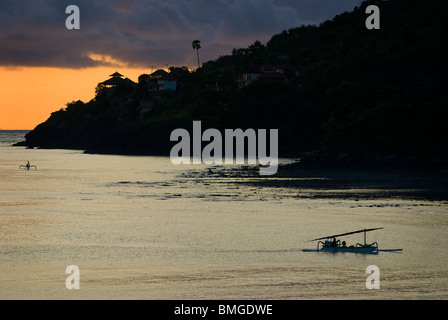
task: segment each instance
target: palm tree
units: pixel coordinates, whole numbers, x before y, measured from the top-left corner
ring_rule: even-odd
[[[201,48],[200,42],[202,41],[198,40],[194,40],[192,43],[192,45],[193,49],[197,51],[198,63],[198,67],[200,67],[199,53],[199,49]]]

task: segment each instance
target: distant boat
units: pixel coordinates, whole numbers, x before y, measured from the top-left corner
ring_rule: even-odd
[[[378,230],[384,228],[374,228],[372,229],[364,229],[341,234],[327,236],[311,240],[308,242],[317,241],[317,249],[302,249],[303,252],[345,252],[367,254],[376,254],[380,251],[397,252],[403,249],[378,249],[378,243],[374,242],[369,244],[366,243],[366,233],[370,231]],[[345,241],[336,240],[339,237],[354,234],[360,233],[364,232],[364,244],[357,243],[356,245],[347,246]]]
[[[28,160],[26,165],[21,165],[20,164],[19,169],[24,168],[28,170],[30,170],[30,168],[35,167],[33,168],[37,169],[37,166],[33,165],[30,164]]]

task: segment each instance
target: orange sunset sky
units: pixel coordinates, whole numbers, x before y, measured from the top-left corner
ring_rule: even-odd
[[[51,113],[65,107],[66,103],[76,100],[87,102],[94,98],[94,90],[98,83],[107,80],[111,74],[117,71],[134,81],[138,82],[138,76],[144,73],[151,73],[151,70],[137,69],[101,67],[81,69],[68,69],[44,67],[24,67],[12,68],[0,67],[0,130],[29,130],[48,119]]]

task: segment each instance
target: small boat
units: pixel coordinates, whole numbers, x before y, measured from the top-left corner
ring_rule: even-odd
[[[32,166],[28,160],[26,165],[21,165],[20,164],[19,169],[24,168],[27,170],[30,170],[30,168],[34,168],[37,169],[37,166],[33,165]]]
[[[397,251],[402,251],[402,249],[388,249],[382,250],[378,249],[378,243],[374,242],[369,244],[366,243],[366,233],[370,231],[378,230],[384,228],[375,228],[371,229],[364,229],[341,234],[327,236],[311,240],[308,242],[317,241],[317,249],[302,249],[303,252],[345,252],[367,254],[378,254],[379,251],[386,251],[390,252]],[[364,232],[364,244],[357,243],[356,245],[347,246],[345,241],[336,240],[339,237],[359,233]]]

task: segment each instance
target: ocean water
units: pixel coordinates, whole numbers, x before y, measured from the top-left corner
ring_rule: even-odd
[[[239,170],[243,176],[250,168],[191,165],[174,166],[168,157],[140,157],[85,154],[81,151],[32,149],[10,146],[15,142],[23,140],[25,132],[0,130],[0,299],[146,299],[150,300],[201,299],[301,300],[306,299],[448,299],[448,201],[411,197],[416,190],[400,190],[403,197],[378,190],[377,186],[339,189],[319,188],[319,178],[303,177],[314,182],[307,187],[288,187],[279,176],[274,184],[258,184],[257,177],[246,178],[227,174],[232,170]],[[325,235],[375,227],[385,228],[367,234],[367,242],[377,241],[381,249],[403,248],[402,253],[382,252],[376,255],[302,252],[304,248],[315,249],[316,243],[306,241]],[[66,267],[72,265],[79,267],[79,289],[68,290]],[[380,289],[368,289],[366,268],[371,265],[378,266]],[[350,244],[363,241],[363,234],[355,234],[344,239]],[[28,162],[38,167],[27,170],[18,167]],[[364,197],[349,197],[353,193],[368,195]]]

